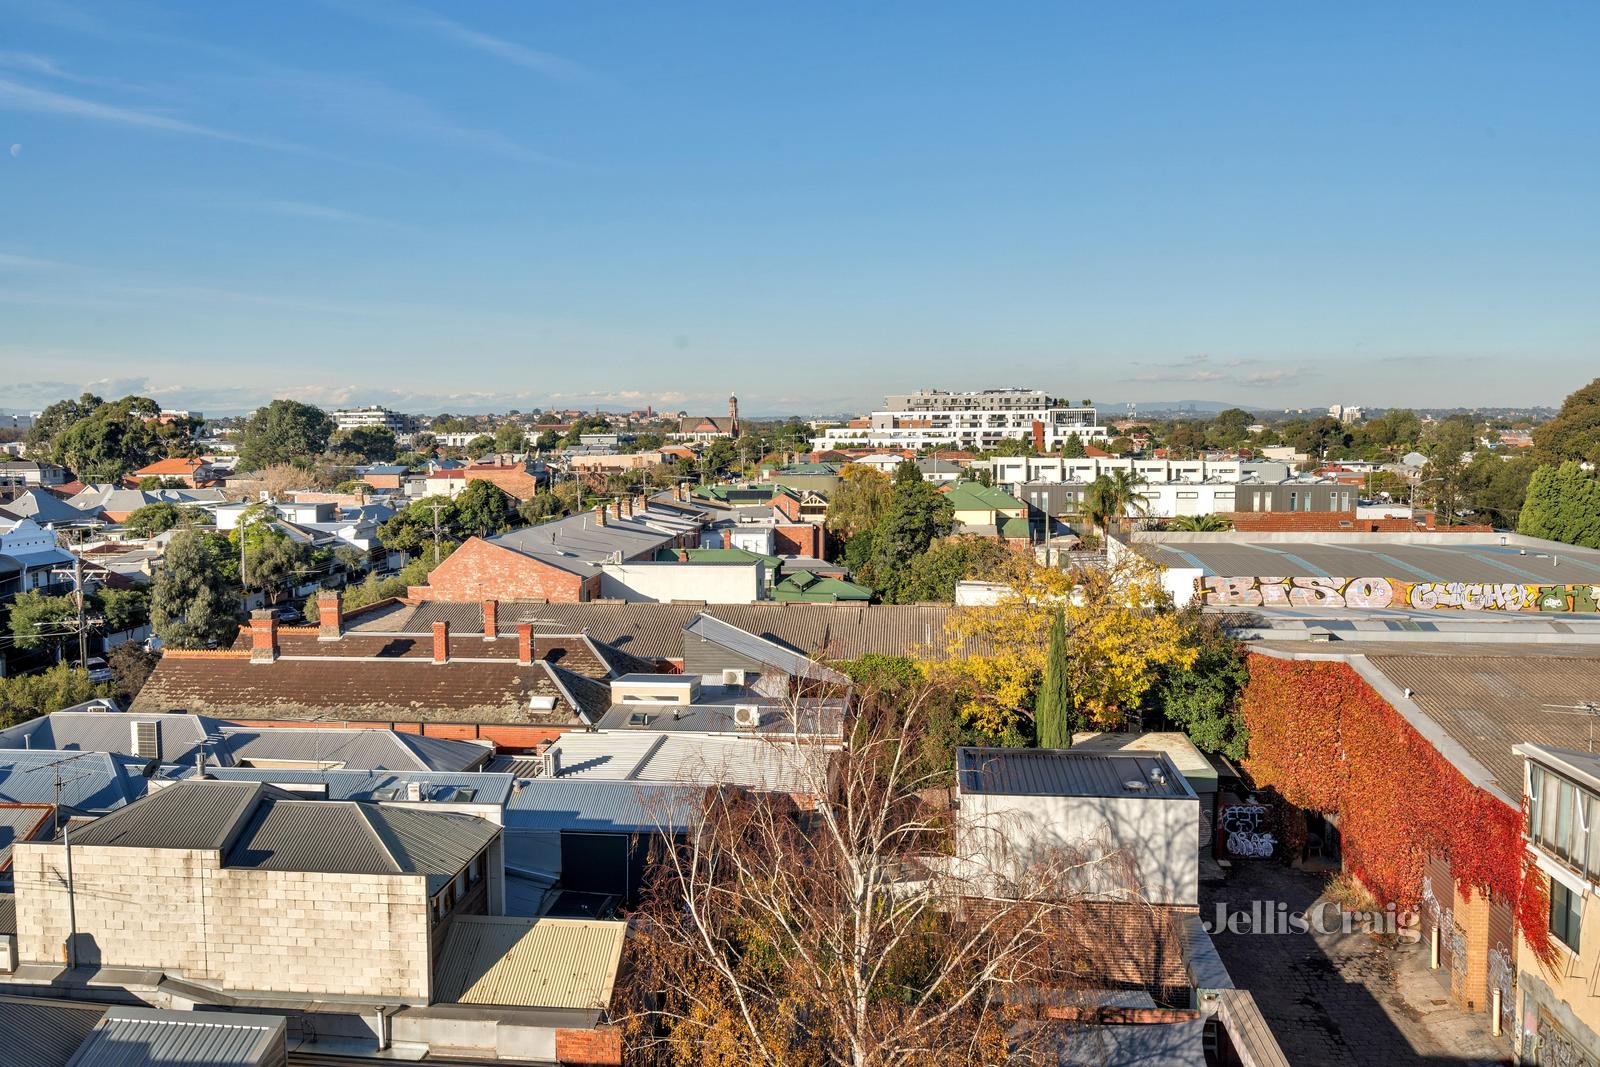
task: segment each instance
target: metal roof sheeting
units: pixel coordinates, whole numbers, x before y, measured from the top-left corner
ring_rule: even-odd
[[[505,823],[507,830],[584,830],[600,832],[649,833],[660,830],[680,832],[693,826],[704,808],[705,788],[651,783],[574,780],[519,779],[506,806]]]
[[[227,1012],[186,1012],[138,1008],[110,1008],[70,1061],[67,1067],[279,1067],[286,1062],[286,1021],[280,1017]]]
[[[35,750],[0,750],[0,801],[23,803],[53,803],[55,799],[55,771],[52,765],[64,760],[71,762],[62,764],[60,801],[62,806],[88,812],[102,812],[120,808],[145,792],[148,783],[141,773],[146,761],[106,753]]]
[[[609,1005],[628,925],[623,922],[543,918],[531,920],[505,917],[459,916],[453,920],[440,955],[435,986],[437,1000],[445,1003],[603,1010]]]
[[[960,791],[967,794],[1115,797],[1191,798],[1196,795],[1168,757],[1161,753],[1091,753],[1068,749],[961,748],[957,750],[957,778]],[[1129,787],[1132,782],[1142,783],[1141,787]]]
[[[96,1026],[105,1010],[101,1005],[83,1005],[26,996],[0,996],[0,1046],[6,1062],[33,1067],[66,1067],[74,1058],[76,1052]]]
[[[95,820],[73,834],[73,845],[209,850],[220,850],[226,844],[239,820],[250,810],[266,786],[257,783],[180,782],[154,791],[132,804]]]

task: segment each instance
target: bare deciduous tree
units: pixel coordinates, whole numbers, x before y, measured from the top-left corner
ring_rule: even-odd
[[[712,789],[697,827],[662,848],[643,906],[635,921],[624,991],[629,1045],[638,1061],[670,1064],[877,1067],[1031,1062],[1025,1044],[1052,1040],[1052,1027],[1024,1024],[1039,1017],[1044,996],[1080,983],[1087,944],[1083,938],[1064,938],[1093,873],[1124,859],[1097,847],[1034,852],[999,869],[990,855],[961,855],[959,841],[989,841],[990,834],[953,834],[945,780],[922,754],[927,691],[906,700],[859,692],[846,748],[829,761],[798,761],[810,778],[803,794]]]

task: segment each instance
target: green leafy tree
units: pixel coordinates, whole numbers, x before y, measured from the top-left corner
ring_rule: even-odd
[[[8,726],[85,702],[98,695],[97,687],[90,681],[87,671],[60,663],[41,673],[0,678],[0,726]]]
[[[1553,465],[1572,460],[1600,466],[1600,377],[1567,397],[1556,417],[1534,428],[1533,437],[1535,458],[1542,465]]]
[[[342,431],[332,438],[330,446],[334,451],[356,455],[365,463],[386,463],[392,461],[396,454],[396,435],[386,427],[364,426]]]
[[[1531,476],[1525,502],[1519,515],[1518,532],[1530,536],[1586,547],[1600,547],[1600,480],[1582,469],[1579,463],[1569,460],[1557,466],[1541,466]]]
[[[75,601],[70,596],[49,596],[37,590],[32,590],[17,595],[11,603],[9,615],[9,629],[16,646],[25,650],[59,647],[66,638],[74,633],[77,611]]]
[[[1209,422],[1206,433],[1207,442],[1214,447],[1229,449],[1239,447],[1251,438],[1248,427],[1256,421],[1251,412],[1238,408],[1229,408],[1217,413]]]
[[[137,586],[125,589],[103,589],[97,594],[104,620],[104,628],[109,634],[138,629],[150,622],[150,609],[151,593],[147,588]]]
[[[230,541],[213,533],[185,529],[175,534],[168,544],[162,564],[153,579],[151,598],[151,623],[164,644],[177,648],[204,648],[209,643],[224,645],[232,640],[238,628],[236,614],[239,595],[237,562]]]
[[[997,572],[1011,551],[1001,543],[991,538],[957,535],[938,540],[910,562],[903,584],[895,591],[901,602],[953,602],[956,584],[964,580],[983,578]]]
[[[915,558],[928,550],[934,540],[947,536],[953,528],[953,510],[949,500],[923,479],[915,463],[907,460],[897,468],[888,509],[875,528],[872,555],[862,574],[864,581],[887,599],[898,601],[907,577],[907,569]]]
[[[125,532],[136,538],[146,538],[153,537],[179,526],[184,518],[177,505],[164,502],[158,502],[135,509],[124,521],[123,526]]]
[[[825,525],[828,531],[837,537],[849,540],[861,532],[875,528],[887,512],[892,496],[892,484],[890,478],[874,468],[858,464],[847,464],[841,469],[839,482],[829,499]]]
[[[537,524],[560,516],[563,512],[562,505],[553,492],[541,490],[517,505],[517,514],[526,524]]]
[[[1349,429],[1338,419],[1325,415],[1309,422],[1295,437],[1293,443],[1297,451],[1305,453],[1314,458],[1341,456],[1353,441]]]
[[[1473,421],[1464,417],[1451,417],[1435,422],[1423,436],[1422,447],[1428,459],[1423,471],[1424,496],[1431,501],[1436,513],[1435,521],[1444,525],[1454,525],[1461,519],[1466,502],[1465,486],[1468,457],[1476,445]]]
[[[538,435],[535,444],[536,449],[542,452],[553,451],[561,446],[561,438],[555,431],[545,430]]]
[[[494,451],[498,453],[520,453],[526,450],[527,444],[527,436],[520,424],[508,422],[500,424],[496,429],[494,435]]]
[[[491,482],[483,480],[469,481],[456,499],[456,515],[458,529],[464,533],[485,537],[507,528],[508,517],[512,514],[515,503],[511,497]]]
[[[1041,683],[1036,699],[1034,711],[1036,737],[1040,748],[1060,749],[1070,747],[1078,715],[1071,690],[1064,613],[1057,607],[1049,632],[1049,645]]]
[[[55,439],[72,425],[90,416],[106,402],[95,394],[85,392],[78,398],[64,400],[48,405],[28,429],[25,440],[30,452],[34,454],[52,454]]]
[[[244,538],[243,565],[244,588],[261,591],[269,603],[277,603],[285,590],[296,584],[313,569],[305,546],[293,540],[282,530],[265,518],[247,522],[241,517],[241,524],[230,533],[229,540],[233,551],[238,552],[240,539]]]
[[[1202,751],[1219,753],[1237,761],[1246,755],[1248,733],[1237,708],[1239,695],[1249,678],[1245,651],[1216,618],[1202,614],[1197,605],[1178,613],[1183,629],[1182,645],[1196,654],[1187,667],[1180,662],[1168,667],[1147,701],[1174,727],[1183,731]]]
[[[433,495],[415,501],[381,524],[378,532],[381,543],[391,550],[416,553],[433,543],[436,513],[441,538],[450,536],[457,527],[457,512],[455,502],[441,495]]]
[[[324,453],[335,425],[331,417],[319,408],[288,399],[277,399],[254,412],[245,423],[240,442],[240,463],[243,469],[260,470],[278,464],[309,461]]]
[[[1502,452],[1481,451],[1475,456],[1463,474],[1464,492],[1474,505],[1475,510],[1488,518],[1498,527],[1513,529],[1517,527],[1530,480],[1537,467],[1534,457],[1526,451],[1509,455]]]
[[[147,398],[126,397],[118,401],[100,404],[85,416],[64,427],[52,440],[50,453],[52,460],[75,471],[82,480],[95,483],[116,482],[163,454],[162,441],[155,429],[154,415],[159,413],[159,406]]]
[[[1083,458],[1088,454],[1079,434],[1068,434],[1061,443],[1060,454],[1065,458]]]
[[[1120,528],[1128,514],[1142,515],[1148,512],[1147,499],[1140,490],[1143,480],[1141,476],[1125,470],[1116,470],[1100,476],[1085,489],[1083,504],[1084,515],[1095,529],[1108,530],[1114,526]]]
[[[468,441],[464,451],[469,457],[476,458],[485,456],[495,451],[495,442],[493,436],[486,434],[479,434]]]

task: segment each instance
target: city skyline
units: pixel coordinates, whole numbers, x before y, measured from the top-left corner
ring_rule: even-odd
[[[193,10],[0,0],[11,31],[0,54],[0,190],[17,211],[0,237],[0,357],[10,409],[30,409],[87,387],[213,411],[246,410],[274,396],[430,410],[645,404],[713,410],[734,390],[752,413],[866,411],[897,389],[1032,383],[1092,398],[1215,401],[1250,407],[1552,405],[1590,377],[1599,333],[1595,147],[1585,110],[1600,84],[1585,47],[1600,19],[1590,8],[1515,13],[1483,5],[1346,6],[1333,13],[1023,7],[1001,22],[974,10],[826,5],[787,15],[713,4],[689,10],[378,5],[356,0]]]

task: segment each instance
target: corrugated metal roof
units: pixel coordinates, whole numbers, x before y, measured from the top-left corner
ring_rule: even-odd
[[[530,920],[506,917],[458,916],[451,923],[440,957],[435,980],[436,1000],[446,1003],[604,1010],[609,1005],[628,925],[623,922],[543,918]]]
[[[335,762],[355,770],[462,770],[479,765],[492,750],[484,744],[415,735],[404,735],[389,730],[365,728],[340,730],[312,728],[272,727],[257,729],[225,727],[220,731],[233,761]]]
[[[1251,540],[1236,533],[1189,535],[1162,541],[1136,541],[1133,547],[1141,554],[1163,565],[1180,568],[1202,567],[1208,574],[1234,577],[1289,576],[1385,577],[1408,581],[1481,582],[1523,584],[1600,582],[1600,551],[1550,542],[1500,545],[1498,535],[1450,534],[1448,542],[1425,542],[1417,535],[1352,535],[1349,540]]]
[[[286,1021],[280,1017],[227,1012],[199,1012],[115,1007],[107,1011],[69,1063],[69,1067],[278,1067],[286,1062]]]
[[[849,680],[846,676],[773,641],[748,632],[709,614],[700,613],[684,629],[684,641],[698,638],[796,678],[847,686]]]
[[[207,774],[219,780],[252,781],[289,786],[326,786],[326,800],[406,801],[408,784],[420,785],[421,799],[426,802],[451,802],[502,805],[510,794],[514,778],[512,773],[421,771],[362,771],[345,769],[321,771],[307,768],[207,768]],[[193,774],[193,768],[177,768],[180,774]]]
[[[32,1067],[65,1067],[74,1060],[74,1055],[106,1012],[104,1006],[72,1004],[57,1000],[22,996],[0,996],[0,1049],[4,1050],[5,1062]]]
[[[1072,749],[961,748],[957,750],[958,789],[967,794],[1038,795],[1101,797],[1194,797],[1194,793],[1168,757],[1161,753],[1149,754],[1082,752]],[[1137,781],[1142,787],[1129,786]]]
[[[155,722],[158,728],[159,758],[164,762],[179,763],[192,762],[197,751],[206,749],[210,755],[210,744],[218,725],[215,721],[185,714],[156,714],[134,715],[112,712],[80,712],[60,711],[0,730],[0,749],[19,749],[104,752],[133,755],[132,729],[135,722]]]
[[[399,874],[403,871],[382,838],[355,803],[312,800],[265,802],[228,852],[225,866],[274,870],[361,874]]]
[[[819,744],[796,745],[778,739],[729,737],[643,731],[612,731],[595,733],[570,733],[560,736],[550,748],[558,755],[558,777],[688,784],[705,786],[726,785],[790,792],[811,792],[821,787],[829,749]]]
[[[70,764],[62,764],[60,801],[63,806],[86,812],[102,812],[119,808],[145,792],[148,783],[141,773],[146,761],[105,753],[44,750],[0,750],[0,801],[23,803],[53,803],[55,799],[55,763],[70,759]]]
[[[519,779],[506,805],[505,824],[508,830],[583,830],[601,832],[648,833],[660,830],[680,832],[692,826],[704,808],[705,789],[698,787],[650,783],[573,780]]]
[[[15,895],[11,893],[0,894],[0,935],[6,934],[15,935],[17,931]]]
[[[255,783],[203,781],[177,783],[154,791],[132,804],[98,818],[73,834],[73,845],[215,850],[223,848],[240,819],[249,811],[263,791],[271,788]]]

